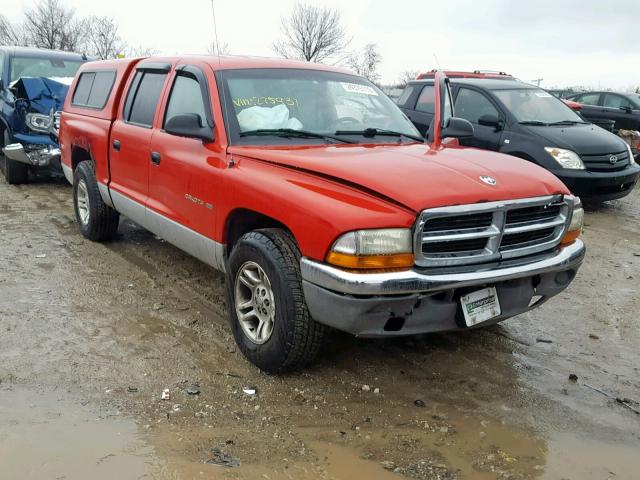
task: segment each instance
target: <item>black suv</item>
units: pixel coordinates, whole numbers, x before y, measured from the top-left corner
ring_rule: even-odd
[[[582,116],[591,121],[595,122],[603,120],[611,120],[615,121],[614,130],[624,129],[629,130],[640,130],[640,94],[621,93],[611,92],[584,92],[577,94],[568,96],[567,98],[576,102],[584,104],[580,111]]]
[[[471,77],[453,76],[450,81],[456,115],[471,122],[474,128],[474,136],[458,139],[461,145],[497,151],[525,159],[546,168],[562,180],[572,192],[593,203],[620,198],[631,192],[640,175],[640,169],[628,144],[616,135],[585,121],[563,102],[540,88],[524,83],[509,76],[482,76],[474,73]],[[409,82],[397,102],[400,107],[426,138],[434,112],[434,75],[422,74],[423,79]]]

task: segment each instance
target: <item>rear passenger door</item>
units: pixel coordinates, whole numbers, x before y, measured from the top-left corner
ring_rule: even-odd
[[[457,91],[454,104],[454,111],[456,117],[465,119],[472,123],[474,130],[474,137],[458,139],[461,145],[497,151],[501,145],[501,141],[505,121],[504,116],[490,98],[481,91],[465,87],[460,87]],[[481,124],[481,119],[488,119],[491,118],[496,119],[502,122],[503,127],[491,126],[486,126]]]
[[[205,64],[191,63],[178,65],[172,77],[170,90],[163,103],[161,118],[151,143],[151,151],[155,158],[150,170],[150,183],[148,204],[150,219],[157,222],[157,231],[168,241],[182,245],[193,240],[201,240],[184,230],[176,230],[174,222],[192,231],[209,238],[214,238],[215,211],[219,190],[221,172],[226,164],[226,154],[219,137],[212,142],[171,134],[164,130],[164,126],[172,117],[182,114],[197,114],[202,127],[213,130],[214,122],[211,95],[214,83],[212,70]]]
[[[149,191],[149,169],[151,161],[151,150],[150,145],[153,133],[153,127],[160,98],[164,89],[171,66],[170,63],[143,62],[138,67],[127,87],[126,94],[118,116],[112,127],[110,147],[110,187],[115,208],[133,220],[144,225],[144,213]]]

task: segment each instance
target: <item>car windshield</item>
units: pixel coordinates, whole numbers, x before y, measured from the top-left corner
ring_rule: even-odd
[[[578,123],[584,123],[584,120],[573,111],[562,101],[542,89],[529,88],[523,89],[494,90],[494,93],[519,122],[535,124]]]
[[[54,79],[64,79],[73,78],[76,72],[83,63],[81,60],[71,60],[55,58],[37,57],[23,57],[17,56],[12,59],[10,76],[11,82],[15,81],[22,77],[46,77]]]
[[[254,144],[258,143],[285,144],[293,141],[309,143],[378,143],[422,141],[419,132],[395,104],[381,91],[366,79],[352,75],[312,69],[242,69],[224,71],[219,74],[223,81],[225,100],[225,119],[231,143]]]

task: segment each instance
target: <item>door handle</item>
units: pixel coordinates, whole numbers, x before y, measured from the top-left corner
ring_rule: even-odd
[[[161,154],[158,152],[151,152],[151,162],[155,165],[159,165],[161,160]]]
[[[120,151],[121,143],[119,140],[113,140],[113,143],[112,143],[114,150],[119,151]]]

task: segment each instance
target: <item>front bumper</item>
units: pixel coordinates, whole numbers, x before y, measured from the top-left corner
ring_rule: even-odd
[[[537,256],[535,260],[525,264],[523,259],[486,266],[478,266],[476,271],[436,273],[418,269],[397,272],[364,274],[348,272],[305,258],[301,259],[301,270],[305,297],[311,315],[316,321],[358,336],[371,337],[406,335],[467,328],[463,321],[459,298],[471,291],[490,286],[496,287],[502,311],[500,316],[482,324],[494,323],[524,312],[542,303],[563,290],[571,283],[585,256],[585,248],[582,241],[578,240],[572,244],[547,254]]]
[[[629,194],[635,186],[640,176],[640,167],[638,164],[629,166],[623,170],[612,172],[594,172],[586,170],[562,170],[552,171],[570,190],[573,193],[584,199],[594,201],[605,201],[621,198]]]
[[[7,158],[30,166],[39,167],[45,167],[50,165],[59,166],[60,164],[60,148],[49,145],[38,145],[34,148],[27,151],[21,143],[12,143],[3,148],[3,151]]]

